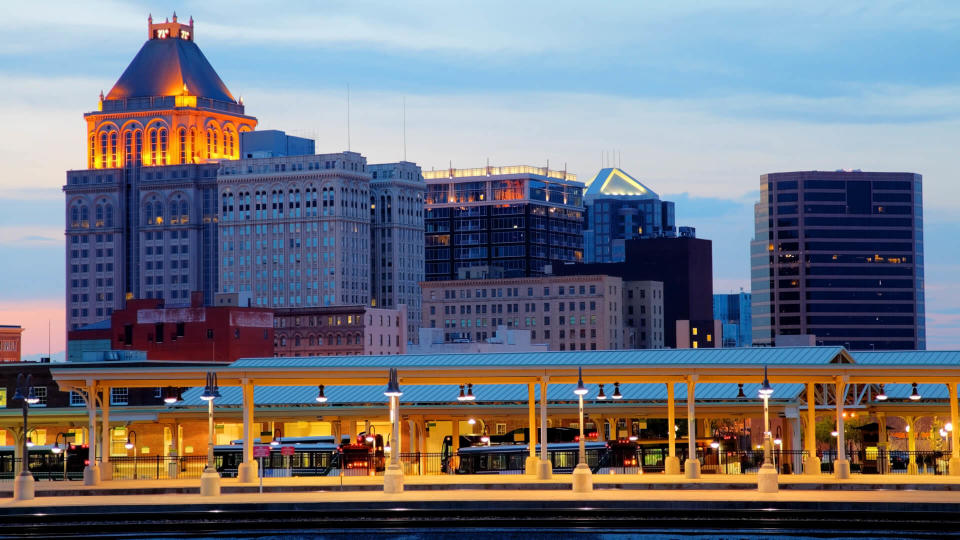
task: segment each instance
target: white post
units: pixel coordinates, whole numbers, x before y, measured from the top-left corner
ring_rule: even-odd
[[[253,457],[253,449],[254,435],[253,431],[254,411],[254,385],[245,378],[242,382],[242,395],[243,401],[242,405],[243,425],[243,457],[242,462],[238,467],[238,481],[241,483],[252,483],[257,481],[259,474],[257,461]]]
[[[690,479],[695,479],[700,477],[700,463],[697,458],[696,449],[696,430],[695,407],[695,386],[698,375],[690,375],[687,381],[687,402],[688,424],[688,457],[685,463],[685,476]]]
[[[87,398],[87,404],[89,420],[88,433],[89,437],[88,446],[89,464],[84,467],[83,480],[84,485],[99,485],[100,481],[100,470],[96,460],[97,433],[96,428],[96,386],[95,381],[89,381],[86,388]]]
[[[201,478],[201,487],[200,492],[201,496],[209,496],[218,497],[220,494],[220,476],[215,467],[214,452],[214,423],[213,419],[214,409],[214,399],[208,400],[208,437],[207,466],[202,473]]]
[[[541,419],[540,434],[540,458],[538,466],[537,478],[541,480],[549,480],[552,476],[552,462],[548,454],[547,419],[547,393],[548,377],[544,376],[541,380],[540,385],[540,415]]]
[[[838,435],[837,438],[837,458],[834,464],[834,474],[837,479],[846,479],[850,477],[850,464],[845,454],[844,421],[843,414],[846,386],[846,377],[838,377],[836,380],[836,423]]]
[[[764,418],[764,433],[763,444],[764,462],[758,473],[758,492],[771,493],[778,492],[778,471],[772,460],[772,435],[770,430],[769,413],[769,395],[762,395],[763,402]]]
[[[592,472],[586,462],[585,447],[584,412],[584,404],[583,395],[578,395],[579,401],[579,455],[578,464],[573,471],[572,486],[574,492],[588,492],[593,490]]]
[[[399,493],[403,492],[404,484],[404,477],[402,468],[399,462],[399,446],[401,443],[399,436],[400,432],[399,423],[399,396],[389,396],[389,401],[391,424],[391,440],[390,463],[385,472],[384,477],[384,493]]]

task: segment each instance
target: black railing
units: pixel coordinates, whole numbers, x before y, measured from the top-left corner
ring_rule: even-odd
[[[909,474],[932,475],[945,475],[949,473],[950,452],[944,451],[935,451],[875,450],[856,450],[848,453],[845,457],[849,460],[851,473],[876,474]],[[833,473],[837,454],[835,450],[821,452],[821,470],[825,473]]]
[[[207,463],[207,456],[203,455],[195,456],[111,456],[108,463],[101,463],[101,467],[108,466],[112,467],[113,480],[199,479]]]

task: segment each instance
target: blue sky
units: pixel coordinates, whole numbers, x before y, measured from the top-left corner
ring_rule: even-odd
[[[588,181],[601,166],[604,153],[619,152],[624,169],[676,203],[678,219],[714,241],[716,290],[748,287],[748,243],[752,230],[752,207],[761,174],[772,171],[847,168],[912,171],[924,174],[929,343],[932,348],[960,348],[960,296],[951,284],[960,267],[955,238],[960,191],[955,180],[960,129],[960,4],[944,1],[803,2],[794,4],[733,0],[725,2],[356,2],[178,2],[173,4],[128,2],[25,4],[4,6],[7,31],[0,35],[0,114],[5,120],[0,136],[0,157],[6,168],[0,183],[0,247],[7,256],[0,268],[0,315],[6,323],[26,320],[28,349],[46,345],[46,319],[63,320],[62,186],[65,169],[83,167],[83,113],[95,108],[97,94],[110,88],[146,38],[146,15],[163,18],[175,9],[183,20],[194,15],[198,43],[233,93],[244,97],[248,112],[258,117],[262,126],[317,138],[320,152],[346,149],[346,86],[351,85],[351,147],[375,162],[402,158],[401,102],[407,100],[407,157],[426,168],[520,163],[566,167]]]

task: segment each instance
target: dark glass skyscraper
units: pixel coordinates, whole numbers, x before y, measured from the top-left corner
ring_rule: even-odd
[[[815,335],[817,344],[846,346],[851,349],[925,349],[923,267],[922,178],[919,174],[849,171],[828,172],[812,171],[767,174],[761,177],[761,199],[755,207],[755,237],[751,247],[753,345],[783,345],[782,336]]]

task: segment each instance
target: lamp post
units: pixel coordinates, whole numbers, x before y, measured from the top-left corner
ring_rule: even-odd
[[[586,461],[585,446],[584,413],[584,396],[588,393],[588,389],[585,387],[582,376],[582,366],[578,370],[578,381],[577,386],[574,391],[578,398],[579,422],[579,436],[578,463],[573,472],[573,479],[572,483],[573,491],[578,492],[588,492],[593,490],[592,473]]]
[[[773,389],[769,382],[767,375],[767,368],[765,365],[763,382],[758,392],[759,396],[763,400],[764,420],[764,437],[763,442],[764,462],[758,474],[758,491],[770,493],[778,491],[778,475],[777,470],[771,459],[772,447],[771,449],[772,439],[770,430],[769,415],[769,399],[773,393]]]
[[[208,442],[207,465],[201,476],[201,496],[220,496],[220,477],[215,467],[214,454],[214,425],[213,421],[214,403],[215,399],[221,397],[217,383],[217,378],[216,374],[212,372],[208,372],[206,376],[206,385],[200,398],[208,403]]]
[[[69,441],[68,439],[73,437],[72,433],[59,432],[55,438],[55,442],[51,450],[52,454],[59,455],[62,451],[63,455],[62,457],[63,463],[63,477],[64,481],[68,480],[67,471],[67,465],[69,445]],[[65,443],[63,449],[59,445],[59,441],[62,436]]]
[[[17,377],[15,393],[13,400],[22,400],[22,413],[23,417],[21,469],[15,480],[14,487],[14,500],[30,500],[34,499],[35,489],[34,479],[29,470],[28,447],[28,418],[29,406],[39,402],[34,390],[32,375],[20,373]]]
[[[389,398],[392,435],[391,442],[390,463],[384,474],[384,493],[399,493],[403,491],[403,470],[399,461],[399,398],[403,395],[399,386],[397,368],[391,368],[388,377],[388,383],[384,395]]]
[[[138,476],[137,465],[137,453],[136,446],[137,434],[133,429],[128,432],[127,439],[125,445],[125,449],[129,450],[133,449],[133,479],[136,480]]]

